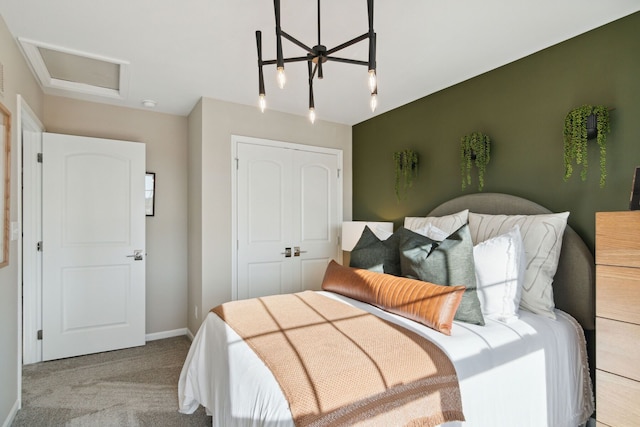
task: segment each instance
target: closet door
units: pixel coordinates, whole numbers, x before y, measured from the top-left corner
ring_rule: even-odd
[[[338,215],[338,204],[341,197],[338,193],[338,160],[336,155],[301,151],[295,151],[294,156],[293,173],[294,177],[292,206],[294,222],[294,275],[300,283],[299,290],[320,290],[327,264],[332,259],[337,257],[338,242],[337,237],[341,221]],[[296,248],[299,248],[300,257],[295,257]]]
[[[273,147],[240,143],[238,147],[238,210],[238,256],[238,299],[293,292],[297,290],[293,280],[293,263],[289,262],[291,258],[293,233],[292,226],[293,221],[291,205],[292,183],[292,172],[291,168],[293,151]],[[291,255],[287,257],[285,252],[288,246]]]
[[[333,154],[242,142],[237,145],[238,170],[237,178],[237,298],[241,299],[301,291],[307,289],[319,289],[327,263],[338,255],[338,233],[341,215],[338,170],[338,156]]]

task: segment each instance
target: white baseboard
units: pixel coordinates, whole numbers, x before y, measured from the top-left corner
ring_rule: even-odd
[[[191,331],[187,328],[186,329],[187,333],[187,337],[192,341],[194,340],[194,336]]]
[[[12,408],[4,422],[3,421],[2,427],[10,427],[13,422],[18,411],[19,407],[19,399],[17,399],[14,404]]]
[[[192,341],[193,337],[188,330],[188,328],[182,328],[178,329],[160,332],[148,334],[145,335],[145,341],[151,341],[168,338],[187,335]]]

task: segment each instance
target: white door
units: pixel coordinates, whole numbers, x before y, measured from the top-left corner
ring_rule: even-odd
[[[44,133],[43,143],[43,359],[48,360],[141,345],[145,343],[145,209],[144,203],[145,144],[74,136]]]
[[[237,298],[241,299],[320,288],[325,269],[329,261],[338,257],[338,237],[341,218],[340,159],[336,153],[295,149],[277,146],[238,142],[237,147],[238,166],[237,171]]]

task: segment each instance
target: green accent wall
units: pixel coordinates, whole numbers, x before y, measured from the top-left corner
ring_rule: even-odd
[[[628,210],[632,178],[635,167],[640,165],[640,12],[629,16],[378,116],[353,126],[353,220],[393,220],[398,227],[406,216],[423,216],[440,203],[463,194],[477,192],[477,175],[474,168],[471,186],[462,191],[459,158],[460,138],[469,132],[480,131],[492,137],[491,160],[487,168],[483,192],[502,192],[528,198],[554,211],[570,211],[569,223],[593,251],[595,235],[595,211]],[[611,109],[611,132],[608,136],[606,187],[599,188],[599,153],[595,140],[589,142],[589,167],[586,181],[581,181],[579,168],[566,183],[564,175],[562,126],[567,112],[583,104],[606,105]],[[406,199],[398,202],[394,193],[394,172],[393,153],[407,147],[419,153],[419,175]],[[384,97],[384,88],[380,87],[380,97]]]

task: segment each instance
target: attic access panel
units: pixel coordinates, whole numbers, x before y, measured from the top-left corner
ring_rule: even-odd
[[[128,62],[73,50],[30,40],[18,38],[26,58],[46,93],[55,93],[55,90],[66,92],[100,96],[119,99],[125,99],[127,91]]]

